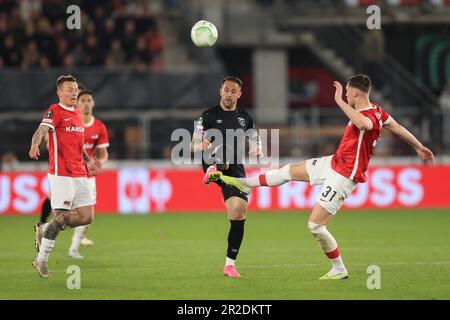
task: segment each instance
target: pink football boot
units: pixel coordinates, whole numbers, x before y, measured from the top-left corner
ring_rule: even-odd
[[[230,265],[226,266],[225,265],[223,270],[224,272],[224,276],[230,277],[233,278],[240,278],[241,276],[237,271],[235,267],[236,266]]]
[[[222,174],[222,172],[218,170],[217,169],[215,165],[210,165],[212,166],[209,166],[202,180],[204,184],[208,184],[212,181],[215,181],[219,179]]]

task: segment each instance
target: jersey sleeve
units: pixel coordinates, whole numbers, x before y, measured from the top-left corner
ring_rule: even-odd
[[[99,133],[99,137],[96,144],[95,148],[98,148],[109,147],[109,140],[108,133],[106,127],[103,123],[100,123]]]
[[[59,122],[59,116],[58,112],[55,111],[55,107],[54,109],[53,106],[50,106],[44,116],[40,124],[40,125],[44,125],[50,127],[53,131]]]
[[[381,114],[381,120],[383,124],[383,125],[387,123],[391,120],[391,117],[384,109],[380,108]]]
[[[195,129],[195,133],[203,135],[207,130],[211,128],[210,122],[211,124],[210,117],[210,116],[207,111],[203,112],[199,119],[196,122]]]
[[[250,114],[247,113],[248,120],[248,124],[246,129],[248,130],[251,129],[256,129],[256,127],[254,123],[253,119]]]
[[[378,121],[374,111],[372,110],[363,110],[365,111],[361,111],[361,114],[367,118],[370,119],[374,127],[376,125]]]

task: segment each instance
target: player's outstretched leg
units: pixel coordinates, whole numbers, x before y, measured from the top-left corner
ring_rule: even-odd
[[[226,259],[224,269],[224,276],[235,278],[241,277],[239,273],[237,272],[235,262],[240,249],[244,234],[245,216],[247,208],[247,202],[239,197],[234,196],[226,200],[226,204],[228,212],[228,216],[230,221],[230,227],[228,236],[227,240],[228,244]]]
[[[255,177],[239,178],[232,177],[221,174],[215,180],[219,179],[226,184],[233,186],[237,188],[241,191],[246,193],[250,192],[251,188],[263,186],[277,186],[281,185],[290,181],[309,181],[309,176],[307,172],[305,162],[294,164],[288,164],[278,169],[270,170],[266,172]]]
[[[335,280],[346,279],[349,275],[341,257],[337,243],[335,239],[327,229],[328,222],[331,221],[332,215],[318,204],[316,204],[314,208],[308,223],[308,228],[311,233],[318,242],[321,248],[332,264],[332,269],[318,280]]]

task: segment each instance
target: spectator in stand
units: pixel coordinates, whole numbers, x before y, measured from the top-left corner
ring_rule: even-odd
[[[111,47],[106,58],[106,65],[111,67],[116,66],[121,66],[125,64],[125,60],[126,58],[125,54],[122,49],[120,40],[116,39],[114,39],[111,44]]]
[[[0,0],[0,67],[20,67],[25,70],[31,68],[45,68],[51,66],[63,66],[70,67],[86,65],[92,66],[101,65],[133,65],[140,69],[146,69],[153,64],[161,65],[159,57],[162,50],[162,39],[155,24],[155,20],[150,16],[151,3],[147,0],[130,1],[122,0],[81,0],[78,4],[83,7],[82,24],[82,30],[67,30],[66,25],[67,0]]]

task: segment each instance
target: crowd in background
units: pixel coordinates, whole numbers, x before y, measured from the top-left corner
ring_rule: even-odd
[[[24,70],[54,66],[72,67],[77,66],[96,66],[105,65],[113,67],[126,65],[141,69],[160,66],[163,41],[155,17],[152,13],[148,1],[109,0],[105,1],[88,0],[78,1],[50,0],[0,0],[0,67],[20,67]],[[82,28],[78,30],[69,30],[65,24],[70,14],[66,13],[67,6],[78,3],[81,9],[81,17]]]

